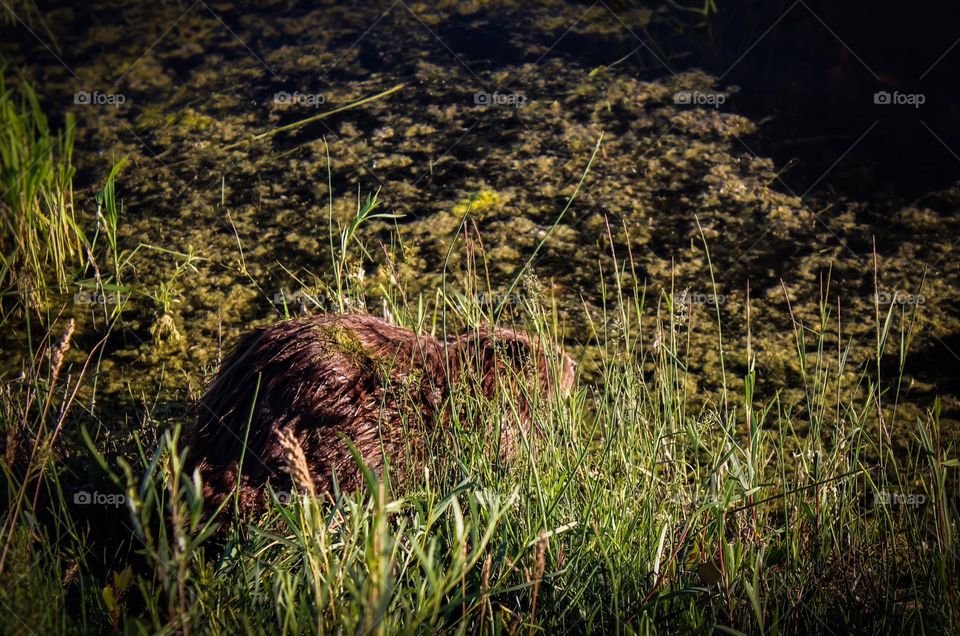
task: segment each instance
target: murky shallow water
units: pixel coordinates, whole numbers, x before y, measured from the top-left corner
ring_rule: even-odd
[[[102,360],[99,390],[105,401],[133,414],[152,399],[174,415],[182,412],[217,362],[220,342],[279,315],[273,295],[329,275],[328,196],[341,223],[355,211],[358,197],[379,190],[384,210],[404,216],[395,225],[374,221],[361,231],[374,262],[385,263],[378,239],[400,254],[394,275],[411,293],[434,294],[452,238],[467,207],[479,233],[496,295],[540,241],[570,198],[602,133],[604,142],[576,198],[533,265],[540,286],[559,301],[568,346],[580,357],[589,381],[593,358],[586,314],[599,318],[604,302],[615,303],[611,270],[631,255],[637,270],[623,276],[629,284],[646,284],[651,314],[661,291],[684,299],[677,311],[690,324],[689,357],[694,394],[705,396],[721,383],[714,306],[720,304],[729,385],[738,391],[747,366],[746,287],[750,287],[751,342],[765,398],[782,388],[785,405],[803,402],[790,311],[807,325],[816,324],[822,287],[830,276],[828,305],[841,307],[842,343],[857,342],[849,382],[875,342],[873,241],[876,236],[881,298],[895,300],[894,330],[913,326],[898,421],[909,422],[942,394],[949,427],[960,421],[960,309],[957,298],[960,188],[931,182],[916,200],[861,200],[824,184],[806,195],[780,173],[786,167],[755,152],[770,143],[767,122],[733,113],[734,104],[751,104],[747,90],[698,69],[680,40],[664,38],[677,27],[671,11],[593,5],[401,4],[309,7],[266,2],[251,12],[229,3],[115,8],[96,2],[90,15],[64,8],[48,14],[60,41],[62,65],[26,34],[12,47],[15,55],[32,55],[25,71],[39,85],[51,114],[69,107],[78,117],[79,202],[91,209],[94,187],[121,156],[132,160],[119,179],[124,208],[122,235],[128,249],[141,242],[203,258],[175,279],[171,314],[181,338],[155,344],[156,303],[135,295]],[[145,249],[132,262],[123,282],[154,292],[183,258]],[[263,140],[228,147],[261,133],[401,84],[403,88],[383,99]],[[388,268],[369,266],[360,283],[378,312],[377,287],[391,276]],[[124,98],[120,106],[72,103],[77,90]],[[463,240],[451,251],[450,272],[463,274]],[[699,228],[709,244],[719,295],[712,288]],[[100,338],[93,321],[79,335],[80,350]],[[856,165],[841,164],[837,172],[856,176]],[[690,50],[703,48],[704,36],[694,34]],[[851,149],[859,130],[838,146]],[[897,370],[891,355],[887,378]]]

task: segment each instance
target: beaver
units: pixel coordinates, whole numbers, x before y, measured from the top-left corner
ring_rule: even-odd
[[[499,448],[499,456],[507,462],[515,455],[519,439],[530,432],[532,399],[535,394],[568,396],[573,384],[576,364],[560,347],[548,346],[540,339],[506,328],[481,325],[446,339],[418,334],[367,314],[324,314],[304,319],[290,320],[252,331],[239,340],[199,402],[196,428],[188,453],[188,469],[198,469],[203,479],[205,502],[214,508],[234,492],[239,478],[238,504],[242,513],[261,510],[267,502],[267,483],[280,493],[293,483],[284,469],[289,460],[292,438],[302,450],[316,494],[333,495],[335,482],[342,492],[361,488],[365,480],[351,450],[351,444],[363,462],[379,475],[388,463],[393,484],[399,484],[426,459],[429,444],[452,432],[450,398],[453,393],[483,398],[500,410],[500,424],[485,431]],[[458,413],[461,426],[475,414]]]

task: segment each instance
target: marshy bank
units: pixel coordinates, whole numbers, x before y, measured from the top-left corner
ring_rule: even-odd
[[[68,210],[75,225],[28,234],[13,222],[5,228],[3,322],[7,495],[4,564],[41,562],[35,583],[66,606],[90,609],[79,628],[121,623],[185,631],[202,617],[286,630],[444,625],[608,629],[620,624],[699,630],[715,625],[786,631],[875,620],[877,628],[956,625],[956,445],[960,424],[958,264],[955,106],[944,106],[950,32],[928,29],[922,69],[862,44],[849,14],[817,5],[759,9],[753,2],[698,14],[669,6],[489,3],[332,5],[172,3],[154,5],[95,3],[86,8],[10,5],[4,40],[5,150],[32,138],[32,161],[4,154],[4,215],[31,208]],[[191,500],[165,432],[182,423],[229,343],[249,328],[304,311],[364,310],[428,332],[487,318],[498,307],[503,322],[559,336],[581,364],[581,393],[553,415],[545,449],[508,477],[489,470],[480,445],[463,448],[458,471],[426,478],[422,490],[398,504],[385,495],[328,510],[298,503],[229,550],[207,562],[191,529]],[[78,492],[125,493],[142,545],[128,538],[106,548],[86,534],[103,523],[73,496]],[[39,622],[55,619],[30,602],[38,590],[23,582],[4,602]],[[53,235],[69,237],[39,258],[10,258]],[[60,365],[44,359],[73,318]],[[931,132],[910,148],[904,122]],[[36,121],[47,116],[49,135],[13,122]],[[822,127],[826,102],[846,105]],[[58,257],[67,262],[58,277],[47,270]],[[434,541],[445,557],[426,559]]]

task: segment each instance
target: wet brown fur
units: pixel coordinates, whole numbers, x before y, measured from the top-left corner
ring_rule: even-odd
[[[386,458],[395,483],[424,459],[428,437],[449,428],[448,398],[453,390],[491,399],[503,395],[505,386],[520,409],[516,417],[503,405],[498,449],[505,460],[515,453],[519,436],[525,436],[530,428],[529,392],[548,394],[554,389],[548,354],[539,339],[506,329],[482,326],[446,340],[423,336],[365,314],[327,314],[257,329],[240,339],[198,405],[198,426],[191,442],[189,464],[198,468],[203,478],[205,500],[214,507],[235,490],[243,454],[239,501],[241,511],[258,510],[266,501],[267,482],[277,491],[289,490],[292,481],[282,468],[288,457],[277,436],[283,431],[291,432],[302,447],[317,493],[333,493],[333,473],[342,491],[359,489],[364,480],[344,437],[354,444],[365,464],[381,475]],[[573,384],[575,363],[559,350],[561,361],[560,392],[567,395]]]

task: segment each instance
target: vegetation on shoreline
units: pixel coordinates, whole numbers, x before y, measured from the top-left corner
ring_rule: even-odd
[[[83,234],[77,223],[73,207],[72,166],[75,120],[68,113],[63,133],[52,132],[40,105],[35,91],[22,76],[14,83],[8,83],[5,69],[0,69],[0,188],[3,194],[0,203],[3,230],[0,234],[0,284],[4,289],[12,286],[28,292],[35,289],[44,294],[48,286],[65,289],[69,271],[84,263]]]
[[[903,449],[895,452],[889,438],[899,387],[901,377],[886,378],[889,355],[902,356],[913,331],[894,329],[896,307],[875,307],[874,342],[857,346],[847,336],[825,281],[817,315],[789,315],[804,399],[784,403],[779,393],[754,395],[760,369],[751,350],[728,352],[718,305],[716,346],[722,363],[736,354],[747,370],[742,396],[726,389],[704,397],[691,391],[688,307],[681,292],[646,295],[631,255],[610,239],[614,269],[596,276],[610,305],[597,318],[587,312],[600,381],[582,384],[568,402],[547,396],[536,406],[542,438],[524,447],[516,464],[503,471],[476,426],[464,426],[460,444],[426,460],[422,480],[400,494],[371,474],[367,491],[320,502],[302,493],[277,493],[269,513],[249,525],[228,525],[222,537],[203,515],[195,476],[183,473],[183,426],[167,426],[146,398],[132,428],[132,441],[94,404],[103,346],[120,323],[118,314],[88,334],[55,312],[37,317],[29,303],[0,317],[4,329],[17,320],[42,322],[22,347],[27,353],[20,377],[5,377],[0,397],[4,514],[0,523],[1,631],[197,633],[410,632],[743,632],[948,631],[960,629],[957,440],[941,436],[938,406],[911,423]],[[466,234],[470,257],[451,267],[433,300],[412,294],[387,278],[380,295],[392,320],[419,330],[437,332],[492,315],[492,306],[477,301],[490,284],[487,256],[475,235]],[[342,308],[370,307],[352,273],[370,254],[357,246],[364,219],[376,209],[372,197],[344,227],[328,226],[336,276],[315,278]],[[500,318],[511,326],[554,339],[564,335],[555,300],[526,272],[523,292]],[[124,253],[114,231],[107,230],[105,250],[87,249],[100,281],[119,286],[121,266],[137,256],[137,247]],[[103,192],[106,218],[117,222],[113,171]],[[496,419],[491,410],[452,402],[449,412]],[[852,346],[868,347],[873,365],[847,366]],[[295,476],[309,470],[292,444],[288,468]],[[751,329],[749,300],[743,330]],[[51,262],[37,261],[48,277]],[[460,227],[468,228],[469,203]]]
[[[617,288],[625,307],[596,328],[605,353],[601,386],[581,387],[567,404],[549,400],[540,405],[542,436],[507,473],[497,467],[487,440],[472,437],[426,461],[423,479],[407,493],[394,493],[372,475],[367,493],[344,494],[333,504],[299,494],[279,493],[268,515],[247,527],[232,526],[225,540],[211,539],[193,475],[184,474],[180,428],[169,430],[136,458],[106,459],[88,433],[96,426],[70,396],[84,375],[60,366],[71,333],[48,339],[51,355],[2,396],[3,430],[8,442],[4,467],[7,500],[22,502],[5,516],[3,592],[5,631],[17,631],[20,618],[36,630],[103,631],[111,627],[139,632],[252,631],[275,633],[350,631],[386,633],[444,630],[495,633],[545,629],[551,632],[732,629],[742,632],[820,632],[866,628],[876,632],[948,631],[957,627],[957,442],[941,439],[936,409],[914,426],[909,454],[897,457],[885,443],[874,380],[865,374],[857,390],[834,392],[844,363],[819,347],[833,317],[825,306],[823,323],[797,324],[797,351],[808,371],[808,408],[797,412],[773,397],[717,395],[708,409],[691,410],[680,353],[684,327],[666,298],[658,299],[657,321],[645,326],[643,291]],[[550,335],[553,325],[548,306],[526,307],[524,327]],[[75,471],[94,461],[110,478],[88,487]],[[10,439],[34,440],[30,462],[12,462]],[[66,444],[63,429],[82,430],[86,445]],[[639,372],[638,361],[652,356],[657,366],[651,378]],[[310,470],[292,447],[289,470]],[[496,418],[498,414],[452,405],[452,411]],[[102,523],[121,521],[104,539]],[[138,437],[158,425],[147,418]]]

